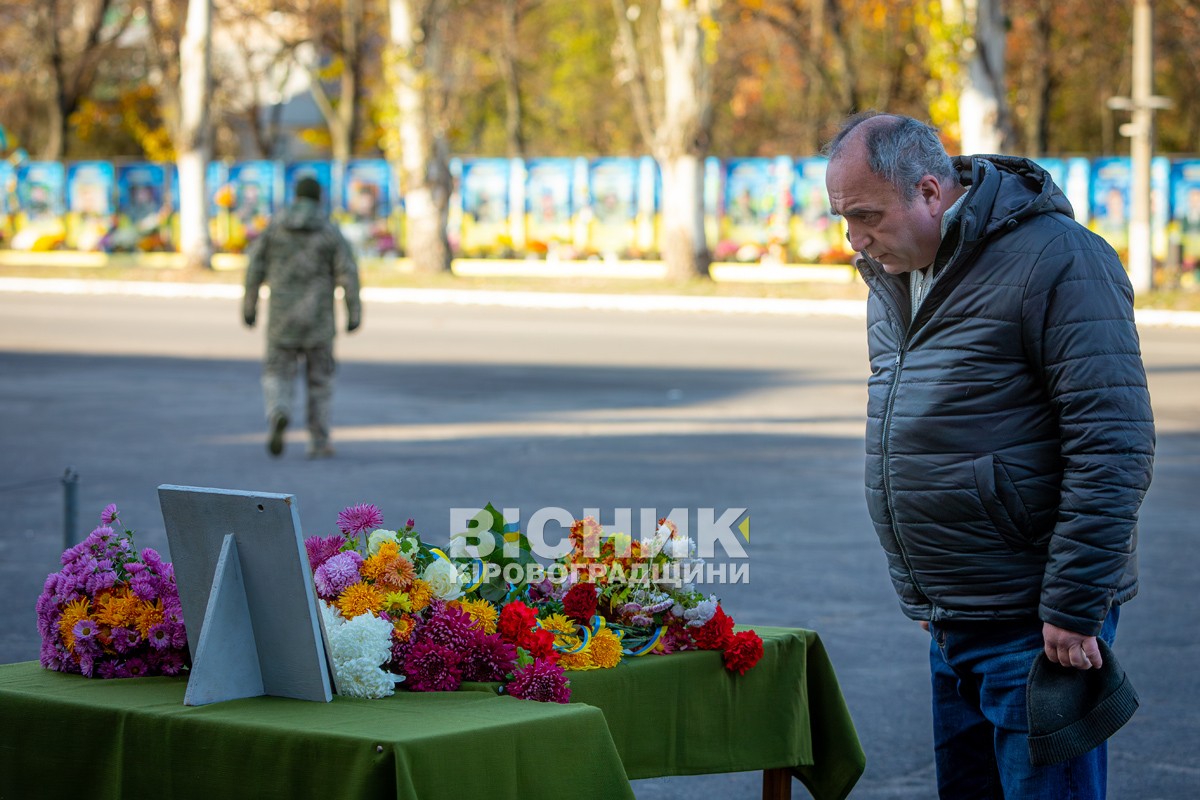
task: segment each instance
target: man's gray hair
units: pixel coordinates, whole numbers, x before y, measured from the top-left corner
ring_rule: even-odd
[[[860,135],[868,155],[868,165],[871,172],[890,182],[907,201],[916,197],[918,182],[926,175],[932,175],[948,186],[959,186],[959,177],[934,128],[911,117],[864,112],[847,119],[839,131],[822,151],[831,160],[838,158],[851,133],[863,125]]]

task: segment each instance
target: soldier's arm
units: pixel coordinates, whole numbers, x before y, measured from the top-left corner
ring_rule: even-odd
[[[243,304],[243,318],[246,325],[251,327],[255,324],[259,291],[266,278],[267,246],[268,237],[264,230],[264,234],[258,237],[249,245]]]
[[[360,296],[360,283],[357,263],[352,250],[345,238],[338,232],[337,237],[337,244],[334,261],[335,284],[342,287],[347,311],[347,331],[355,331],[361,323],[362,311]]]

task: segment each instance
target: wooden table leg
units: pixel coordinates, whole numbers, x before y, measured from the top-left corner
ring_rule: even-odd
[[[763,770],[762,800],[791,800],[791,786],[792,776],[789,768],[776,768]]]

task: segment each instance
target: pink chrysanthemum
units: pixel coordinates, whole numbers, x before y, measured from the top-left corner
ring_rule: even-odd
[[[463,679],[469,681],[502,681],[504,676],[513,669],[516,659],[516,649],[513,644],[507,642],[498,634],[485,634],[481,631],[473,630],[474,640],[461,663]]]
[[[348,537],[368,532],[381,527],[384,520],[379,509],[374,504],[360,504],[345,508],[338,516],[337,523],[339,529]]]
[[[313,536],[305,539],[305,546],[311,569],[315,572],[323,563],[340,551],[345,541],[344,537],[334,536],[325,537]]]
[[[568,703],[570,698],[569,682],[562,667],[547,659],[538,659],[517,670],[512,681],[507,684],[507,691],[512,697],[547,702]]]
[[[318,594],[322,599],[331,600],[336,598],[349,586],[360,581],[359,567],[364,559],[355,551],[345,551],[333,556],[324,562],[314,573],[314,581]]]
[[[110,502],[103,510],[100,517],[103,525],[109,526],[118,519],[118,515],[119,513],[116,505]]]
[[[413,645],[405,660],[404,671],[407,677],[404,686],[415,691],[456,691],[461,684],[462,674],[459,666],[460,656],[449,648],[429,641],[422,641]]]

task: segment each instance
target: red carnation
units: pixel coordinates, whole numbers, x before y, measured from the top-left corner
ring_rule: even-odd
[[[596,613],[597,607],[597,594],[595,585],[587,582],[574,584],[564,597],[563,602],[564,612],[567,617],[580,624],[587,625]]]
[[[558,661],[559,655],[554,649],[555,636],[552,632],[539,627],[524,632],[517,641],[517,645],[527,651],[535,658],[547,659],[554,662]]]
[[[504,639],[513,643],[518,643],[523,633],[527,632],[535,624],[537,616],[536,611],[530,608],[520,601],[513,601],[502,608],[496,627]]]
[[[724,652],[724,658],[726,669],[744,675],[746,671],[756,665],[763,655],[763,644],[761,638],[753,631],[743,631],[733,635],[731,640]]]
[[[717,650],[724,649],[733,638],[733,620],[725,614],[722,608],[718,606],[714,615],[702,626],[694,631],[693,640],[698,648],[708,650]]]

